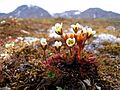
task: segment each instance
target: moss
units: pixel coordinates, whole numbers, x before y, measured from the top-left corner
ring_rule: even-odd
[[[115,88],[115,87],[119,87],[120,83],[119,81],[120,79],[120,74],[119,67],[120,59],[114,60],[109,57],[110,56],[104,55],[99,55],[97,60],[98,64],[98,72],[101,79],[107,83],[107,85],[109,85]]]
[[[108,53],[108,54],[120,56],[120,43],[119,42],[117,43],[107,42],[103,42],[104,47],[99,49],[100,53]]]

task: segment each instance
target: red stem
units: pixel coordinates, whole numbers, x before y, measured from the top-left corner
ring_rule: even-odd
[[[78,60],[82,59],[81,58],[81,47],[79,45],[78,52]]]
[[[44,54],[43,59],[46,60],[46,56],[45,51],[44,49]]]
[[[72,50],[71,49],[73,48],[70,48],[70,56],[72,56]]]

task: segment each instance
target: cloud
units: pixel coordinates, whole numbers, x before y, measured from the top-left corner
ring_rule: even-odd
[[[105,10],[112,11],[120,13],[119,9],[118,6],[119,8],[119,3],[120,1],[118,0],[0,0],[0,12],[10,12],[17,8],[18,6],[23,5],[35,5],[39,6],[43,8],[49,12],[51,13],[62,12],[68,10],[74,10],[76,9],[82,11],[87,10],[85,9],[96,7],[101,8]]]

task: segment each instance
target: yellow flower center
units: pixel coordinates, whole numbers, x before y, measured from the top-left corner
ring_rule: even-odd
[[[66,44],[70,47],[72,47],[75,43],[75,38],[69,38],[66,40]]]
[[[74,43],[72,39],[68,41],[68,44],[73,44]]]

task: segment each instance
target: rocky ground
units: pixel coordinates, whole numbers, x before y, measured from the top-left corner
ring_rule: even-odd
[[[96,66],[90,66],[86,67],[79,64],[74,62],[73,64],[67,65],[63,62],[61,62],[57,64],[55,64],[59,70],[64,72],[63,76],[59,71],[58,75],[59,79],[54,76],[56,75],[52,72],[48,72],[47,75],[41,65],[41,61],[43,56],[41,55],[43,52],[40,47],[39,42],[33,43],[38,40],[42,37],[48,38],[48,40],[52,43],[50,37],[54,37],[59,39],[59,36],[55,35],[55,33],[50,31],[53,24],[58,21],[66,24],[65,30],[68,26],[66,25],[71,23],[68,23],[72,21],[74,22],[74,20],[53,19],[51,21],[51,19],[46,22],[46,19],[41,21],[23,20],[15,20],[14,22],[9,19],[4,19],[7,21],[5,22],[0,24],[0,55],[0,89],[3,90],[20,90],[24,88],[24,90],[30,90],[30,88],[37,90],[47,90],[51,90],[50,87],[53,90],[62,90],[62,89],[65,84],[65,90],[69,90],[71,89],[69,88],[74,88],[70,90],[77,90],[79,86],[80,90],[95,90],[95,86],[98,90],[119,90],[120,88],[120,71],[119,73],[120,65],[120,36],[119,29],[117,28],[113,31],[105,30],[105,27],[109,26],[110,23],[106,23],[104,20],[105,25],[98,27],[92,23],[95,23],[92,21],[91,23],[93,27],[98,28],[96,31],[97,31],[97,35],[93,37],[90,41],[86,42],[85,50],[89,51],[93,53],[94,53],[97,58],[95,65]],[[79,72],[83,66],[85,70],[89,68],[88,74],[84,75]],[[55,53],[52,47],[47,52],[47,57],[51,56],[52,55],[51,50]],[[87,24],[91,24],[88,20],[84,25]],[[103,31],[100,31],[101,28],[102,26]],[[75,68],[71,68],[69,71],[69,67],[73,67]],[[98,21],[98,23],[96,24],[98,24],[102,21]],[[54,56],[54,58],[57,57],[58,59],[58,56]],[[45,89],[46,86],[49,89]],[[118,29],[118,31],[114,31],[117,29]],[[90,87],[93,85],[94,87]],[[69,81],[66,83],[64,82]],[[79,66],[80,68],[77,67]]]

